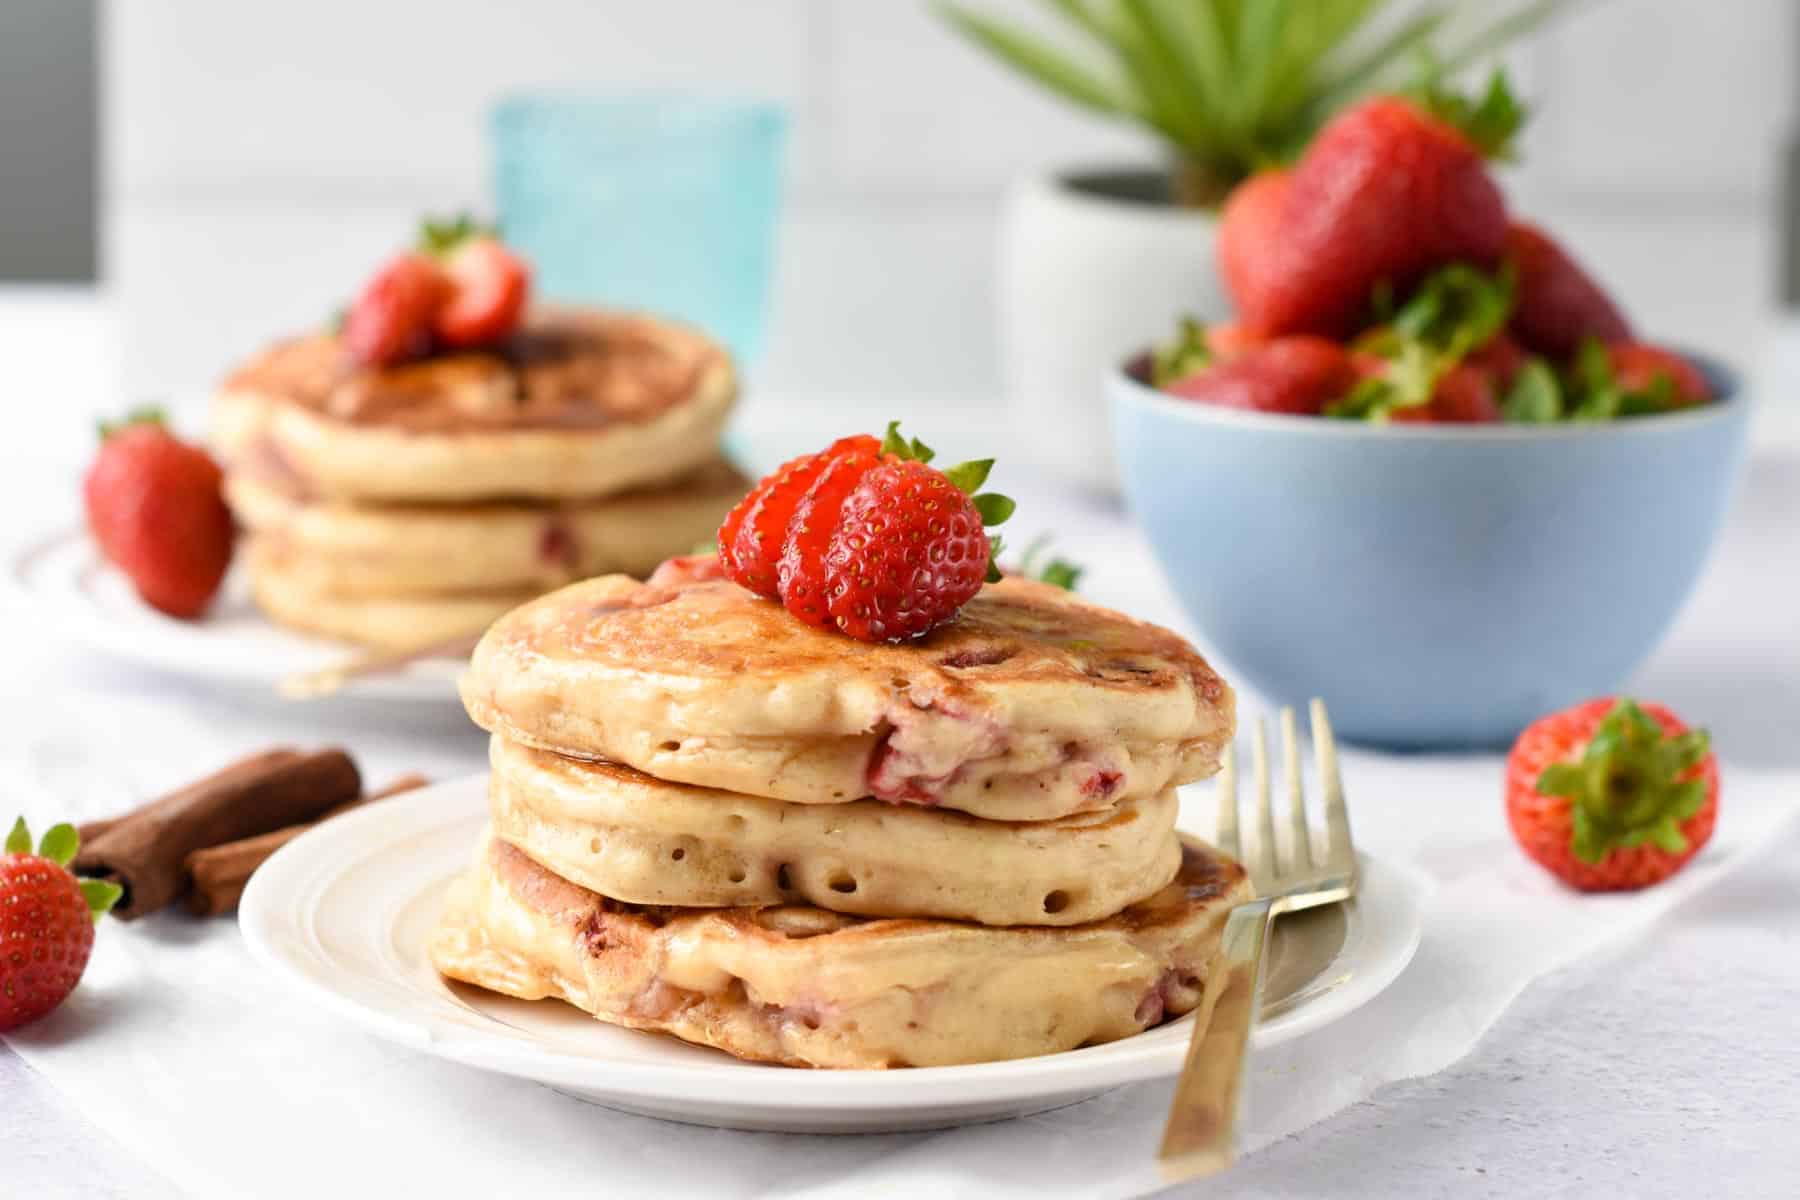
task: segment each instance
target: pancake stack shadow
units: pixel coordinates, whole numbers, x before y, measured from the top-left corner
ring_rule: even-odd
[[[451,895],[430,952],[442,974],[513,996],[562,999],[610,1023],[667,1033],[754,1060],[839,1069],[945,1065],[1034,1056],[1128,1037],[1199,1006],[1226,912],[1249,891],[1241,868],[1175,831],[1177,785],[1211,774],[1234,725],[1232,692],[1182,639],[1027,580],[987,586],[952,624],[911,645],[868,645],[806,624],[699,565],[637,582],[617,576],[585,581],[529,603],[497,621],[478,646],[463,688],[469,714],[491,733],[490,824]]]
[[[225,465],[227,499],[247,538],[244,554],[254,598],[272,620],[304,631],[377,647],[406,647],[473,635],[506,610],[565,583],[605,573],[641,574],[707,540],[749,484],[721,454],[718,440],[738,387],[725,351],[691,330],[645,317],[576,310],[540,310],[502,346],[378,369],[350,364],[337,337],[326,333],[282,342],[238,369],[224,382],[215,405],[215,440]]]

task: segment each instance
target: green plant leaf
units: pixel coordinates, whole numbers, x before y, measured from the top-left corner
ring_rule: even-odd
[[[986,480],[994,464],[993,459],[967,461],[948,468],[943,472],[953,485],[966,494],[973,496]]]
[[[114,907],[124,894],[124,889],[118,883],[108,880],[90,878],[78,880],[78,886],[96,923],[97,921]]]
[[[1038,37],[955,4],[941,2],[936,7],[945,20],[1001,60],[1060,95],[1084,107],[1114,116],[1146,117],[1143,103],[1118,83],[1101,76],[1056,47]]]
[[[79,836],[75,827],[67,822],[55,825],[45,833],[40,843],[38,854],[65,867],[73,859],[79,847]]]
[[[1170,34],[1150,0],[1119,0],[1120,24],[1119,51],[1124,54],[1143,95],[1165,124],[1178,132],[1178,143],[1193,152],[1217,141],[1216,114],[1204,105],[1191,76],[1187,73]]]
[[[1312,122],[1321,122],[1333,112],[1370,89],[1427,42],[1449,15],[1447,8],[1436,6],[1420,12],[1374,44],[1328,72],[1318,83],[1308,105],[1307,119]]]
[[[1522,423],[1551,423],[1559,420],[1564,416],[1562,390],[1554,372],[1543,358],[1532,357],[1517,374],[1502,403],[1503,415],[1507,421]]]
[[[1477,60],[1497,52],[1510,42],[1536,29],[1578,0],[1533,0],[1476,31],[1454,48],[1443,53],[1440,60],[1443,73],[1448,76]]]
[[[4,849],[7,854],[28,854],[32,852],[33,844],[25,819],[21,815],[16,820],[4,843]]]
[[[996,526],[1002,524],[1016,512],[1016,502],[1009,497],[995,493],[986,493],[971,498],[971,502],[981,516],[984,526]]]

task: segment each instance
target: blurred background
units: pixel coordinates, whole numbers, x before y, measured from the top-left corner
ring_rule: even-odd
[[[325,0],[268,6],[229,0],[6,0],[0,21],[0,297],[33,296],[29,314],[0,324],[0,341],[31,339],[47,300],[97,281],[106,302],[110,353],[84,352],[81,377],[138,395],[202,393],[227,365],[279,332],[316,326],[424,211],[492,210],[485,114],[498,94],[525,85],[676,89],[766,97],[788,108],[791,124],[766,353],[755,375],[761,397],[907,394],[965,407],[997,405],[996,228],[1009,180],[1054,165],[1154,161],[1158,150],[1139,132],[1089,119],[995,66],[916,0],[667,0],[652,5],[553,0]],[[1784,163],[1794,123],[1800,8],[1787,0],[1608,0],[1578,8],[1508,54],[1516,85],[1540,107],[1506,183],[1512,201],[1550,226],[1606,279],[1649,334],[1746,362],[1760,351],[1782,308]],[[1042,21],[1043,5],[995,0],[986,11]]]

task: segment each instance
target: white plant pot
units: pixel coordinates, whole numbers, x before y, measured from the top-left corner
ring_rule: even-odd
[[[1215,216],[1168,204],[1166,182],[1158,171],[1074,172],[1023,180],[1012,189],[1002,224],[999,269],[999,333],[1003,375],[1013,426],[1033,461],[1069,481],[1098,491],[1117,492],[1118,482],[1102,379],[1126,355],[1173,335],[1178,318],[1189,313],[1207,322],[1229,319],[1230,307],[1215,266]]]

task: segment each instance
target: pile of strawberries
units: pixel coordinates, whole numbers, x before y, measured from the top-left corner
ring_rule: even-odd
[[[494,235],[465,216],[449,222],[425,221],[417,248],[389,259],[363,287],[345,315],[341,338],[353,359],[366,366],[389,366],[421,358],[439,350],[471,350],[495,345],[509,337],[523,317],[530,288],[530,266]]]
[[[1707,381],[1693,365],[1667,349],[1635,340],[1628,322],[1603,289],[1547,233],[1510,215],[1487,161],[1505,153],[1524,116],[1499,74],[1476,103],[1429,85],[1414,96],[1379,96],[1349,108],[1325,126],[1293,167],[1260,172],[1233,191],[1223,211],[1218,246],[1222,273],[1238,320],[1204,329],[1190,322],[1177,342],[1155,353],[1151,381],[1167,392],[1201,402],[1257,411],[1398,421],[1460,422],[1594,420],[1670,410],[1711,399]]]
[[[770,474],[725,518],[718,535],[719,559],[726,576],[754,593],[780,602],[798,619],[869,642],[900,641],[919,637],[949,620],[987,581],[1000,578],[993,562],[1001,542],[984,531],[1010,518],[1015,506],[1009,497],[980,491],[994,460],[969,461],[943,470],[930,466],[934,452],[918,440],[901,438],[896,422],[880,440],[866,434],[841,438],[821,452],[794,459]]]

